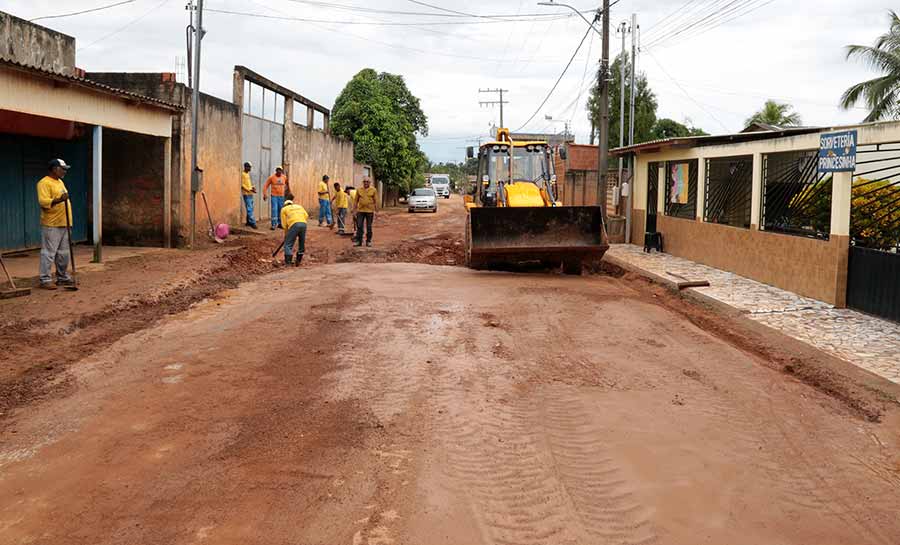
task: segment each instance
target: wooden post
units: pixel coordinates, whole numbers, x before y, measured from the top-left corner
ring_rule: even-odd
[[[102,263],[102,169],[102,161],[103,131],[102,126],[94,126],[92,138],[93,158],[92,192],[93,198],[93,243],[94,247],[93,262],[98,263]]]

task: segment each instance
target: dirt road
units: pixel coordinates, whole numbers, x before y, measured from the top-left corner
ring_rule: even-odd
[[[585,277],[481,272],[428,263],[454,261],[461,211],[446,207],[437,218],[396,214],[383,217],[380,249],[349,250],[314,230],[321,243],[317,263],[247,281],[78,356],[51,380],[71,385],[13,408],[0,437],[0,543],[147,544],[595,544],[900,544],[900,420],[896,388],[837,366],[841,364],[774,334],[691,305],[637,279],[604,275]]]

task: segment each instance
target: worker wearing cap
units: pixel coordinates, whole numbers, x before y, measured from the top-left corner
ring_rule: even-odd
[[[357,218],[355,241],[355,246],[362,246],[363,229],[365,225],[366,246],[372,246],[374,213],[375,213],[377,200],[377,190],[371,184],[370,179],[366,178],[363,181],[363,188],[358,189],[355,198],[355,207]]]
[[[293,201],[294,196],[289,192],[285,195],[286,199],[284,205],[280,213],[280,225],[285,231],[284,254],[286,266],[294,263],[298,267],[305,252],[305,243],[307,227],[308,215],[307,211],[299,204],[295,204]],[[297,242],[297,249],[296,260],[293,259],[294,242]]]
[[[254,213],[254,195],[257,191],[253,184],[250,174],[253,165],[249,162],[245,162],[243,166],[243,170],[241,174],[241,187],[242,197],[246,210],[246,225],[254,229],[257,229]]]
[[[334,224],[332,215],[329,189],[328,185],[329,177],[328,175],[324,175],[318,187],[319,210],[318,223],[320,227],[323,225],[323,219],[327,221],[329,228],[333,228]]]
[[[57,286],[65,286],[75,284],[67,271],[70,259],[70,245],[68,229],[72,221],[72,212],[68,194],[63,178],[70,167],[61,159],[54,159],[49,162],[47,175],[38,182],[36,187],[38,203],[40,207],[40,218],[42,238],[42,245],[40,255],[40,288],[55,290]],[[55,264],[56,271],[56,285],[54,285],[50,268]]]
[[[281,226],[279,222],[280,213],[285,201],[285,194],[290,188],[287,177],[284,173],[282,166],[278,166],[275,170],[275,174],[271,175],[265,182],[263,190],[263,200],[266,200],[266,195],[270,190],[271,202],[271,231]]]
[[[334,209],[334,213],[337,219],[338,234],[344,234],[347,212],[349,205],[349,199],[347,194],[341,187],[340,183],[336,182],[333,184],[334,190],[334,197],[332,198],[332,202]]]

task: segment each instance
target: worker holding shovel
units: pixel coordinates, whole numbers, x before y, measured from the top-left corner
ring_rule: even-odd
[[[307,228],[307,223],[309,215],[302,205],[293,203],[294,196],[289,192],[285,196],[286,199],[280,215],[280,221],[281,227],[285,230],[284,249],[285,265],[295,264],[295,266],[299,266],[305,252],[305,243]],[[293,252],[295,241],[297,245],[296,261]]]
[[[47,175],[37,183],[37,197],[40,210],[42,245],[40,255],[40,288],[55,290],[57,286],[74,287],[74,281],[67,271],[70,260],[70,250],[71,246],[67,227],[71,224],[72,212],[68,192],[63,180],[69,167],[63,159],[54,159],[49,162]],[[51,268],[55,263],[56,279],[55,285],[51,274]]]

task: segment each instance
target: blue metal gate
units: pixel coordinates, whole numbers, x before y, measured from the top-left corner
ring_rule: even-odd
[[[873,145],[859,146],[857,150],[857,167],[853,179],[851,222],[850,228],[852,240],[849,256],[847,303],[849,307],[892,320],[900,321],[900,143],[884,143]]]
[[[47,172],[47,164],[50,159],[60,157],[72,166],[64,180],[72,200],[73,216],[73,240],[86,241],[89,223],[88,194],[90,175],[90,139],[82,138],[68,141],[2,134],[0,138],[0,250],[12,250],[39,247],[41,242],[40,227],[40,210],[37,203],[36,184]]]

